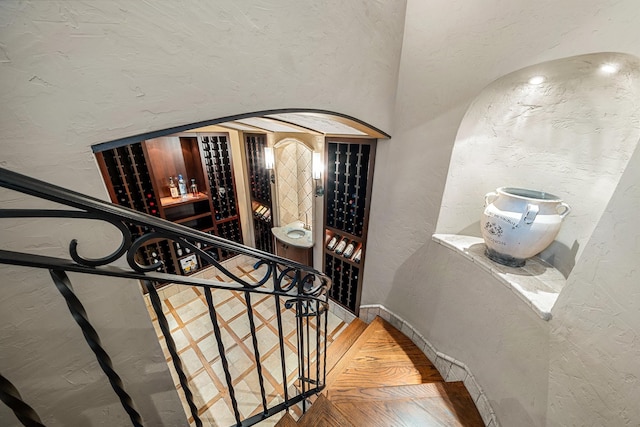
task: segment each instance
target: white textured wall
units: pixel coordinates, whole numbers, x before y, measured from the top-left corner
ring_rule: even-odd
[[[621,340],[612,348],[619,356],[621,363],[612,363],[608,351],[588,345],[588,333],[594,333],[593,340],[604,342],[607,335],[608,316],[594,317],[603,304],[582,294],[562,305],[565,312],[562,317],[580,337],[577,344],[569,338],[550,348],[544,346],[546,333],[548,342],[556,342],[560,331],[553,318],[549,323],[521,314],[519,334],[515,340],[505,334],[518,317],[512,313],[527,306],[514,295],[493,295],[495,285],[472,265],[466,266],[455,253],[434,246],[430,239],[435,231],[456,134],[468,107],[487,85],[500,77],[533,64],[593,52],[620,52],[640,56],[640,10],[635,0],[616,1],[582,0],[529,2],[524,0],[471,2],[460,0],[425,1],[408,1],[394,128],[392,140],[378,145],[362,304],[380,303],[401,316],[438,345],[439,350],[466,363],[477,376],[503,425],[572,425],[559,410],[549,409],[561,393],[565,408],[581,412],[580,420],[599,420],[601,415],[625,409],[636,425],[640,420],[635,397],[632,393],[616,393],[617,402],[599,397],[598,385],[628,390],[618,381],[627,374],[629,382],[640,375],[634,352],[638,347],[637,340],[628,342],[629,349],[625,349]],[[637,286],[625,278],[611,300],[623,314],[637,311]],[[637,258],[608,257],[593,268],[600,272],[604,265],[615,265],[612,281],[637,268]],[[578,381],[570,378],[572,365],[589,365],[588,380],[597,387],[582,390]],[[600,234],[600,240],[587,242],[584,249],[596,244],[606,254],[617,242]],[[486,297],[470,298],[453,290],[460,288],[462,279],[473,292],[486,293]],[[485,370],[494,373],[503,365],[512,376],[507,381],[502,375],[484,375]],[[436,266],[430,256],[443,251]],[[530,358],[519,359],[523,350],[530,350]],[[550,368],[553,373],[553,386],[548,386]],[[473,322],[468,329],[454,326],[469,324],[469,315]],[[542,346],[526,346],[527,339]],[[592,362],[602,355],[606,356],[599,364]],[[634,233],[639,225],[630,225]]]
[[[534,65],[502,77],[485,88],[472,103],[464,116],[456,137],[437,226],[437,233],[460,234],[481,237],[479,220],[485,194],[499,187],[516,187],[545,191],[559,197],[571,206],[572,212],[563,222],[560,232],[555,241],[541,256],[568,276],[581,254],[610,198],[640,138],[640,58],[622,54],[598,53],[571,57]],[[533,85],[528,83],[529,78],[539,75],[547,78],[542,84]],[[601,69],[603,64],[616,65],[619,70],[608,74]]]
[[[312,107],[350,114],[385,130],[390,127],[400,57],[405,1],[239,1],[235,0],[175,2],[99,1],[6,1],[0,2],[0,126],[0,166],[106,199],[107,195],[89,146],[93,144],[169,127],[250,111],[290,107]],[[46,275],[2,267],[3,293],[0,299],[1,372],[7,374],[48,425],[129,425],[95,364]],[[184,425],[184,417],[174,391],[165,389],[171,378],[157,363],[162,356],[135,282],[109,286],[94,279],[79,278],[78,288],[86,298],[88,310],[115,360],[128,373],[135,400],[149,425]],[[27,227],[18,225],[2,229],[1,247],[60,252],[68,242],[54,228],[41,223]],[[89,252],[100,252],[101,248],[115,243],[114,236],[95,242],[93,230],[84,229],[73,232]],[[0,201],[21,204],[25,198],[1,192]],[[0,418],[9,426],[15,424],[13,416],[0,404]]]
[[[553,309],[553,319],[551,323],[549,389],[549,418],[556,425],[640,425],[640,358],[640,235],[637,212],[640,208],[640,146],[638,146],[617,188],[604,212],[571,277]]]

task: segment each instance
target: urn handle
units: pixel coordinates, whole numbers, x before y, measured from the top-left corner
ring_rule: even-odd
[[[539,211],[539,206],[534,204],[528,204],[527,206],[527,210],[523,217],[524,223],[529,225],[533,223]]]
[[[494,192],[490,192],[485,195],[485,207],[492,203],[493,203],[498,196],[498,193]]]
[[[558,205],[557,210],[557,211],[561,209],[559,208],[563,208],[565,209],[561,212],[558,212],[559,216],[560,214],[561,219],[563,219],[570,213],[571,209],[571,207],[567,204],[563,202],[562,202]]]

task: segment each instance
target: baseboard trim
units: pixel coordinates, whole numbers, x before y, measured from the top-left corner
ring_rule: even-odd
[[[485,393],[466,364],[454,358],[439,351],[409,323],[382,305],[378,304],[360,306],[359,316],[362,321],[369,323],[377,316],[379,316],[393,325],[412,341],[436,367],[446,382],[463,381],[467,389],[474,400],[477,408],[481,415],[486,427],[496,427],[500,425]]]

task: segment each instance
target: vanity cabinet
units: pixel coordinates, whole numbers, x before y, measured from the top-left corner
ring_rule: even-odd
[[[191,133],[156,138],[98,152],[96,157],[112,201],[117,204],[124,206],[239,243],[243,243],[234,176],[232,168],[229,135],[225,133]],[[135,254],[144,265],[162,261],[161,271],[172,274],[191,274],[208,265],[208,261],[180,243],[157,239],[146,244]],[[179,174],[183,176],[189,193],[184,197],[172,198],[169,186],[169,176],[176,178]],[[202,247],[213,259],[222,260],[232,257],[236,254],[214,247]],[[149,231],[131,224],[130,229],[134,239]],[[198,189],[189,192],[192,181]]]
[[[313,267],[313,263],[312,259],[313,255],[313,248],[306,248],[294,246],[281,241],[274,237],[275,243],[276,255],[281,257],[286,258],[301,264],[308,266]]]
[[[327,138],[325,144],[325,155],[327,169],[324,180],[325,187],[324,208],[324,252],[323,271],[334,281],[329,293],[331,299],[358,316],[362,289],[362,273],[365,262],[367,238],[376,146],[376,139]]]

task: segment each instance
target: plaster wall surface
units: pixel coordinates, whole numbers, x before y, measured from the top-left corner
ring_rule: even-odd
[[[94,144],[174,126],[252,111],[295,107],[333,110],[360,118],[384,130],[391,126],[403,29],[405,2],[365,1],[213,1],[147,3],[124,1],[7,1],[0,2],[0,126],[2,167],[107,200],[107,194],[90,148]],[[32,403],[47,425],[130,425],[124,413],[46,274],[0,266],[0,274],[7,278],[0,301],[0,334],[3,340],[0,370],[8,374],[28,402]],[[114,285],[91,278],[80,278],[77,287],[85,299],[87,310],[121,371],[145,420],[151,425],[185,425],[184,415],[166,367],[136,282]],[[93,227],[76,229],[70,222],[53,225],[40,221],[3,222],[1,247],[63,255],[70,237],[57,229],[64,229],[81,242],[81,250],[88,256],[103,255],[118,237]],[[10,192],[0,192],[2,207],[42,207],[28,198]],[[2,404],[0,418],[13,425],[16,418]]]
[[[474,267],[453,261],[459,254],[449,253],[442,262],[449,266],[445,275],[430,260],[431,235],[435,232],[456,135],[468,107],[489,83],[516,70],[547,61],[593,52],[621,52],[640,57],[640,12],[635,1],[509,1],[472,2],[443,0],[426,2],[408,1],[396,107],[393,139],[378,144],[363,291],[362,304],[382,304],[409,322],[441,351],[467,364],[478,378],[501,424],[513,425],[567,425],[559,409],[551,410],[552,398],[543,385],[551,370],[554,376],[553,392],[562,390],[565,408],[583,412],[579,419],[594,419],[622,408],[636,407],[630,394],[617,394],[619,402],[600,399],[597,389],[585,388],[581,391],[579,381],[570,379],[572,365],[588,365],[590,369],[585,381],[600,383],[611,381],[611,387],[615,389],[626,364],[637,363],[628,351],[620,351],[621,364],[592,363],[604,351],[581,344],[573,351],[553,350],[563,360],[553,357],[544,364],[516,358],[520,346],[529,347],[520,339],[513,341],[516,351],[512,359],[505,345],[513,340],[504,336],[503,320],[516,307],[526,305],[513,294],[491,303],[491,299],[439,298],[440,294],[459,287],[458,280],[463,279],[491,296],[495,289],[479,274],[472,274]],[[545,327],[543,319],[532,319],[524,315],[519,322],[533,327],[520,329],[519,333],[541,344],[556,340],[558,332],[553,319]],[[574,319],[580,313],[597,328],[607,329],[607,316],[592,318],[594,314],[580,308],[590,305],[581,295],[570,293],[571,300],[562,305],[567,319]],[[634,310],[635,287],[626,281],[612,299],[623,311]],[[522,379],[503,382],[505,376],[485,377],[477,370],[494,369],[497,364],[489,355],[500,361],[509,360],[511,374]],[[483,330],[460,328],[450,335],[453,326],[432,322],[432,316],[454,323],[467,324],[467,317],[475,315]],[[613,257],[607,263],[621,272],[637,270],[637,260]],[[616,243],[615,238],[602,238],[597,244],[605,253]],[[541,358],[548,357],[548,349],[534,354]],[[477,314],[477,304],[491,315]],[[540,378],[531,388],[527,379]],[[483,201],[479,201],[475,213],[481,212]],[[640,416],[634,412],[632,418],[637,425]],[[640,207],[636,202],[628,201],[637,211]],[[483,341],[478,343],[477,333],[482,334]],[[433,296],[438,302],[436,307],[430,300]],[[601,263],[592,268],[604,268]],[[638,168],[630,163],[628,169]]]
[[[640,409],[637,404],[640,400],[640,272],[640,227],[637,220],[640,203],[640,147],[637,147],[626,170],[571,277],[553,309],[553,319],[551,323],[549,389],[549,419],[556,425],[637,425],[640,421]]]
[[[552,193],[568,203],[572,209],[554,242],[540,256],[560,270],[567,277],[581,254],[623,172],[640,137],[640,59],[627,55],[608,53],[595,53],[567,58],[534,65],[507,75],[490,84],[471,104],[462,121],[456,137],[437,227],[438,232],[481,237],[479,220],[485,193],[500,187],[528,188]],[[529,79],[534,76],[545,76],[545,82],[530,85]],[[603,72],[602,65],[620,67],[616,72]]]

